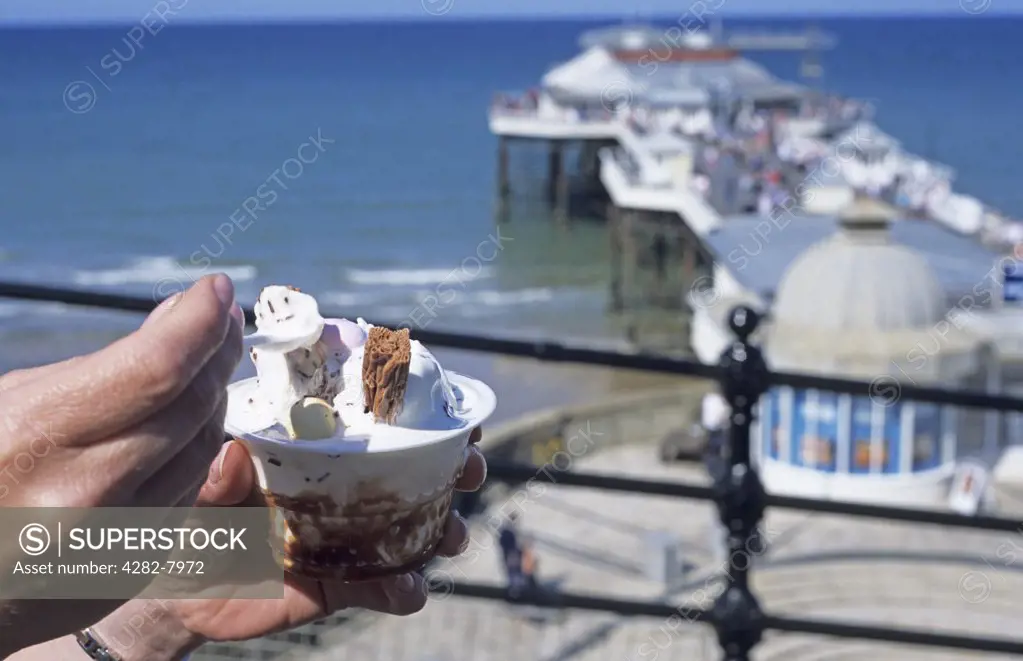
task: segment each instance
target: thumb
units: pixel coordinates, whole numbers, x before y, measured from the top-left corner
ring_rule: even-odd
[[[195,505],[202,507],[217,506],[227,507],[243,505],[252,493],[256,483],[254,467],[248,452],[242,443],[232,440],[223,445],[220,452],[211,465],[207,479],[200,492]]]
[[[146,319],[142,325],[143,328],[151,325],[158,319],[168,312],[179,302],[183,295],[180,291],[162,300]]]
[[[224,345],[230,333],[242,333],[232,320],[234,301],[233,285],[226,276],[206,277],[180,297],[161,309],[159,320],[78,361],[70,368],[60,370],[50,378],[32,379],[23,384],[24,391],[4,405],[5,422],[12,435],[35,434],[26,438],[38,438],[37,421],[45,420],[48,437],[82,447],[91,445],[151,418],[180,397]],[[240,345],[237,360],[241,358]]]

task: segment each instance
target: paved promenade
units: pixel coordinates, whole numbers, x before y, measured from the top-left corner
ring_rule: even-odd
[[[567,590],[637,599],[655,599],[662,595],[661,586],[643,576],[644,539],[649,532],[664,531],[679,537],[688,569],[684,586],[669,597],[675,603],[707,607],[722,588],[713,575],[733,562],[755,562],[753,586],[766,610],[779,614],[986,635],[1019,636],[1019,604],[1023,602],[1023,535],[1003,533],[964,533],[927,526],[863,521],[829,516],[774,513],[764,522],[769,550],[729,560],[715,555],[710,542],[717,536],[709,504],[552,486],[519,501],[523,526],[536,538],[542,580]],[[293,648],[285,658],[399,661],[504,661],[510,659],[556,661],[712,661],[720,655],[710,629],[683,622],[681,617],[666,621],[595,614],[521,611],[503,604],[451,597],[433,600],[422,613],[404,619],[367,616],[362,624],[321,631],[318,648]],[[755,657],[759,660],[819,660],[994,659],[1011,658],[783,634],[767,636]],[[695,466],[660,466],[650,445],[614,447],[578,461],[578,469],[658,479],[706,480]],[[437,570],[463,580],[500,583],[499,554],[484,520],[475,525],[473,545],[464,558],[440,564]]]

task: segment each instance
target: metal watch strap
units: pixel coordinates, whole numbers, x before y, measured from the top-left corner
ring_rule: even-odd
[[[83,651],[96,661],[119,661],[119,659],[110,652],[96,637],[90,627],[80,631],[75,634],[76,639]]]

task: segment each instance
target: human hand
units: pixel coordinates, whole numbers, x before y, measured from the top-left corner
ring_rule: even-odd
[[[166,632],[166,639],[187,640],[188,652],[206,642],[251,639],[294,628],[326,617],[336,611],[351,607],[398,615],[412,614],[423,608],[428,597],[424,579],[418,572],[381,580],[361,583],[309,579],[287,574],[283,599],[244,599],[172,600],[149,606],[137,601],[125,607],[153,611],[169,611],[184,633]],[[252,462],[243,445],[233,441],[228,443],[210,469],[209,477],[200,494],[198,504],[209,506],[232,506],[244,502],[254,490],[255,478]],[[486,478],[486,462],[477,445],[483,432],[476,428],[470,438],[470,448],[463,472],[455,486],[456,490],[471,492],[479,489]],[[467,523],[456,513],[452,513],[447,521],[445,533],[437,552],[440,556],[454,556],[464,551],[469,541]],[[101,636],[104,626],[118,626],[110,623],[96,628]]]
[[[222,445],[226,387],[242,355],[242,318],[230,279],[221,275],[202,279],[188,291],[158,306],[139,330],[93,354],[34,369],[16,372],[0,377],[0,468],[0,507],[89,507],[190,505],[204,482],[210,463]],[[0,638],[30,644],[91,624],[118,606],[117,600],[0,603]],[[0,558],[5,556],[5,545],[17,546],[10,540],[0,543]]]

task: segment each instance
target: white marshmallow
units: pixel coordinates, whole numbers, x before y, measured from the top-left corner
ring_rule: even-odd
[[[333,407],[322,399],[307,397],[297,403],[290,409],[289,414],[285,427],[293,439],[314,440],[329,438],[337,431],[338,423]]]

